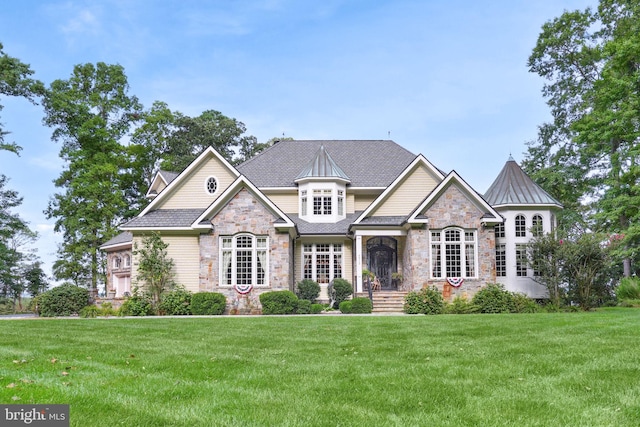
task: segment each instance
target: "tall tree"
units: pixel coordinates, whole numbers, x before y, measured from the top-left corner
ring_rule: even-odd
[[[94,64],[76,65],[70,79],[53,81],[44,98],[45,123],[54,128],[52,139],[62,143],[60,154],[66,164],[62,174],[53,182],[61,191],[53,196],[45,213],[47,217],[56,219],[55,230],[63,234],[63,241],[58,250],[59,259],[54,266],[54,273],[57,279],[69,279],[96,292],[103,265],[102,255],[98,250],[99,245],[114,235],[117,227],[130,211],[122,178],[121,172],[129,167],[127,154],[122,141],[138,118],[142,108],[136,97],[128,94],[129,87],[123,68],[119,65],[110,65],[101,62]]]
[[[37,97],[41,96],[44,92],[44,85],[39,81],[29,77],[34,73],[28,64],[24,64],[19,60],[6,54],[3,50],[3,46],[0,42],[0,95],[22,97],[35,104]],[[9,142],[5,141],[5,137],[9,132],[5,131],[0,122],[0,150],[7,150],[18,154],[22,148],[14,142]],[[0,103],[0,111],[3,107]]]
[[[540,182],[565,204],[579,212],[581,206],[588,206],[588,226],[593,230],[624,236],[624,241],[619,247],[618,254],[622,257],[623,273],[627,277],[633,273],[632,262],[640,256],[636,248],[640,240],[640,230],[636,225],[640,219],[640,168],[638,164],[640,147],[640,3],[630,0],[601,0],[597,11],[590,10],[568,12],[544,25],[536,46],[529,60],[530,70],[548,79],[542,91],[551,109],[554,122],[541,125],[537,143],[530,144],[525,167]]]

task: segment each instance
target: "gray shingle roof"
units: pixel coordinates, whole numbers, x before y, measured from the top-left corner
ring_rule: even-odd
[[[502,170],[484,195],[485,200],[492,206],[511,205],[556,205],[560,208],[562,205],[531,179],[511,157],[506,163]]]
[[[131,232],[122,232],[106,242],[102,245],[99,247],[105,247],[128,243],[132,242],[133,238],[133,236]]]
[[[392,226],[399,226],[403,224],[406,220],[408,216],[376,216],[372,217],[368,217],[359,222],[359,225],[369,225]]]
[[[259,187],[295,187],[294,181],[300,173],[302,168],[313,160],[322,145],[334,161],[351,181],[351,187],[387,187],[417,156],[391,140],[306,140],[304,141],[280,141],[253,158],[237,166],[238,171],[247,177],[255,185]]]
[[[121,227],[125,228],[166,227],[190,227],[196,219],[204,212],[204,209],[159,209],[157,210],[148,212],[147,214],[141,217],[137,217],[131,220]]]
[[[360,211],[352,214],[348,214],[345,219],[335,223],[310,223],[304,220],[300,219],[298,215],[294,214],[288,214],[288,216],[296,225],[300,235],[346,235],[348,231],[349,227],[362,212]]]
[[[158,172],[163,178],[166,181],[167,185],[180,175],[179,174],[179,173],[169,171],[159,170]]]

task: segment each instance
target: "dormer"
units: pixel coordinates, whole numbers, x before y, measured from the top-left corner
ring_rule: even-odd
[[[334,223],[346,218],[346,186],[350,183],[350,179],[331,157],[323,144],[313,158],[296,177],[295,182],[298,186],[299,206],[299,215],[301,219],[314,223]]]
[[[154,177],[147,193],[146,198],[151,200],[155,198],[165,187],[180,174],[172,172],[167,171],[159,170]]]

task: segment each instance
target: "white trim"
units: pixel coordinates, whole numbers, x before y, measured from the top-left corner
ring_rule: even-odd
[[[132,241],[128,241],[130,242],[125,242],[113,244],[106,246],[100,246],[99,249],[106,252],[113,251],[120,249],[127,249],[132,247]]]
[[[446,272],[447,268],[447,261],[446,246],[448,242],[445,240],[445,232],[448,230],[454,230],[460,232],[460,241],[450,242],[448,243],[460,246],[460,277],[467,279],[479,279],[479,257],[478,229],[467,229],[456,226],[449,226],[441,229],[437,229],[429,230],[428,238],[429,240],[429,277],[434,280],[445,279],[448,277]],[[466,240],[466,233],[473,232],[473,245],[474,253],[473,268],[474,275],[467,277],[466,270],[466,245],[472,242]],[[433,248],[434,244],[440,246],[440,276],[434,276],[433,269],[433,263],[434,259]],[[440,236],[440,240],[434,242],[431,235],[437,232]]]
[[[251,281],[250,285],[256,288],[266,288],[270,287],[270,263],[269,236],[255,234],[248,232],[242,232],[231,235],[222,235],[218,236],[219,275],[219,287],[228,289],[234,287],[237,283],[237,254],[238,250],[251,250],[252,257],[251,266]],[[224,251],[231,251],[231,273],[232,275],[230,284],[223,284],[224,270],[224,266],[222,262],[223,257],[222,255]],[[257,285],[258,271],[258,251],[264,251],[266,255],[266,261],[263,267],[264,271],[264,284]],[[242,236],[250,236],[252,240],[252,244],[251,248],[237,248],[237,238]],[[231,248],[224,248],[221,241],[226,238],[231,238]],[[264,238],[266,243],[264,248],[258,248],[257,244],[258,238]]]
[[[354,232],[354,236],[407,236],[407,231],[403,229],[356,229]]]
[[[421,164],[427,167],[431,173],[441,180],[445,178],[443,174],[436,168],[420,153],[412,162],[374,201],[370,204],[354,222],[353,224],[357,224],[364,219],[369,216],[369,214],[383,203],[389,195],[399,187],[406,176],[416,167]]]
[[[464,191],[469,196],[475,200],[475,202],[487,212],[494,216],[494,219],[488,218],[483,218],[481,222],[499,223],[504,222],[503,217],[491,206],[471,187],[456,173],[455,170],[448,174],[444,180],[440,182],[416,209],[412,212],[407,221],[409,223],[425,223],[425,220],[416,217],[425,211],[427,207],[443,194],[446,189],[455,181]]]

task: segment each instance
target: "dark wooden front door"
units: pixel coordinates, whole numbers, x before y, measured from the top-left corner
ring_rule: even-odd
[[[369,270],[378,278],[383,289],[391,290],[396,289],[396,285],[392,279],[392,274],[397,271],[397,262],[396,243],[394,239],[386,238],[375,238],[370,240],[367,244],[368,260]]]

